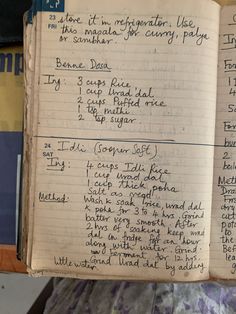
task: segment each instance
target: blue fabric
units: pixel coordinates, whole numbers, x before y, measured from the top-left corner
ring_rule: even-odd
[[[14,43],[18,42],[22,42],[23,32],[23,15],[31,6],[31,0],[0,0],[0,45]]]
[[[22,153],[22,132],[0,132],[0,244],[15,244],[16,232],[16,187],[17,165],[17,155]]]

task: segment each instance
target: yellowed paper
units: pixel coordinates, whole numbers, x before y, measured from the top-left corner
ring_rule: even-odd
[[[211,275],[214,277],[230,279],[236,278],[236,234],[235,230],[236,226],[235,208],[236,200],[236,178],[235,174],[236,166],[236,138],[235,134],[236,126],[235,117],[236,107],[235,103],[236,91],[235,77],[236,69],[235,47],[236,37],[236,6],[227,6],[222,9],[221,16],[219,55],[218,78],[218,94],[217,101],[215,153],[214,180],[213,198],[211,244],[211,257],[210,261]]]
[[[67,0],[64,13],[38,13],[40,41],[38,100],[32,138],[35,149],[33,157],[36,172],[32,174],[32,199],[30,206],[33,215],[31,260],[30,267],[33,272],[50,272],[90,278],[128,278],[158,280],[200,280],[208,278],[212,179],[214,150],[219,11],[218,5],[209,1],[144,1],[129,2],[121,0],[111,5],[107,0],[79,2]]]

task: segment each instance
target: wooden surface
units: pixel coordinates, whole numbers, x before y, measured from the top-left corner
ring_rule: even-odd
[[[216,2],[223,6],[224,5],[235,5],[236,4],[236,0],[215,0]]]
[[[16,255],[16,247],[13,245],[0,245],[0,272],[17,272],[24,273],[26,272],[26,268],[24,264],[17,260]]]

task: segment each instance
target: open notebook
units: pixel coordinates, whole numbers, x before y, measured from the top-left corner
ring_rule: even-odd
[[[206,280],[210,278],[236,278],[236,221],[235,217],[236,191],[236,122],[235,118],[236,106],[236,7],[232,6],[222,8],[213,1],[203,0],[138,0],[96,1],[58,0],[54,1],[35,1],[25,32],[25,80],[26,84],[25,125],[25,143],[21,256],[25,261],[31,274],[79,277],[84,278],[181,281]]]

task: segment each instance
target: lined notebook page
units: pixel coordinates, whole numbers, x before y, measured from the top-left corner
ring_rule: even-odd
[[[220,36],[218,83],[217,118],[216,121],[216,141],[215,156],[214,183],[212,221],[211,248],[211,259],[210,263],[212,276],[217,277],[231,279],[236,278],[236,218],[235,214],[236,194],[236,178],[235,174],[236,166],[236,118],[235,120],[236,106],[235,102],[236,96],[236,80],[235,76],[236,70],[235,44],[236,40],[236,6],[227,6],[222,9],[221,15]]]
[[[85,2],[65,1],[65,12],[44,12],[38,16],[41,20],[41,51],[39,85],[39,107],[37,132],[33,135],[36,147],[36,160],[34,216],[34,220],[31,270],[68,274],[72,276],[149,279],[180,280],[204,279],[208,277],[210,221],[214,140],[219,12],[218,4],[206,1],[135,1],[135,4],[122,0],[114,2],[89,0]]]

